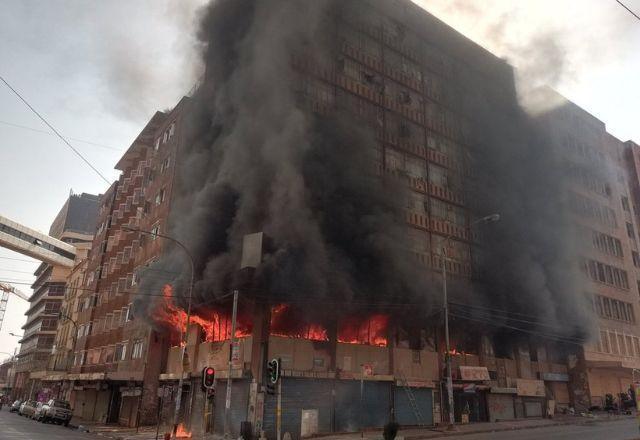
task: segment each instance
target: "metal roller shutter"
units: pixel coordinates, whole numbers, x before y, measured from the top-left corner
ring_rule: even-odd
[[[332,432],[332,396],[333,380],[327,380],[283,377],[282,382],[282,434],[289,432],[293,439],[299,439],[301,427],[301,413],[303,409],[318,409],[318,432]],[[276,438],[276,417],[277,395],[265,395],[263,426],[268,438]]]
[[[232,385],[232,395],[230,413],[230,430],[233,437],[236,438],[239,436],[241,423],[247,420],[247,416],[249,393],[249,386],[250,384],[248,380],[233,380]],[[226,380],[217,380],[216,385],[214,416],[214,431],[220,434],[224,434],[224,417],[226,393]]]
[[[353,432],[358,430],[362,427],[369,428],[382,428],[390,419],[391,382],[384,382],[364,381],[362,404],[360,395],[361,385],[360,381],[336,381],[336,404],[335,429],[339,432]]]
[[[395,387],[394,392],[394,406],[396,422],[402,426],[419,425],[418,421],[410,403],[406,390],[402,387]],[[429,425],[433,425],[433,393],[431,389],[427,388],[413,388],[412,386],[411,390],[421,414],[424,424]]]

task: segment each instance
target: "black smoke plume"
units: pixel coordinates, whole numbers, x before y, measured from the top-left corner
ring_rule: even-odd
[[[191,248],[196,262],[195,303],[213,300],[231,292],[240,263],[242,237],[261,230],[271,239],[271,247],[253,276],[258,295],[281,301],[309,301],[309,313],[335,311],[362,303],[422,303],[427,307],[441,304],[440,285],[408,252],[411,247],[403,217],[408,188],[394,178],[374,175],[375,132],[364,122],[334,106],[331,116],[313,116],[298,95],[292,57],[299,54],[333,67],[336,59],[327,11],[336,4],[328,0],[288,1],[218,0],[207,7],[199,36],[206,46],[207,81],[194,99],[191,136],[180,151],[168,233]],[[479,279],[473,288],[463,283],[451,283],[455,300],[522,312],[563,328],[558,334],[583,335],[590,324],[575,259],[577,254],[563,193],[567,183],[548,137],[518,106],[511,69],[496,59],[474,74],[465,66],[483,57],[468,58],[480,50],[432,17],[426,17],[434,26],[415,26],[437,49],[458,61],[450,82],[450,97],[460,96],[459,85],[465,84],[465,93],[456,103],[470,119],[467,164],[472,173],[465,183],[467,199],[475,217],[498,212],[502,222],[483,227],[482,251],[474,249]],[[171,247],[155,265],[169,271],[185,266],[182,251]],[[409,24],[415,21],[416,8],[389,8],[389,2],[372,3]],[[153,278],[143,278],[141,289],[149,291],[161,289]],[[185,276],[173,280],[178,294],[185,294]]]
[[[375,176],[375,133],[353,116],[338,109],[329,116],[314,116],[299,98],[293,85],[297,78],[292,67],[292,55],[311,55],[319,60],[329,57],[332,42],[326,32],[327,9],[332,3],[324,0],[302,2],[233,0],[212,2],[203,20],[200,36],[206,43],[207,81],[195,99],[193,137],[180,152],[177,184],[173,194],[169,233],[191,248],[196,264],[195,303],[211,300],[231,292],[240,262],[243,235],[263,230],[272,245],[253,276],[258,295],[277,300],[309,300],[309,311],[325,311],[324,300],[333,308],[349,308],[349,303],[389,304],[430,298],[426,272],[408,252],[410,246],[402,212],[409,191],[396,180]],[[185,265],[182,250],[170,248],[157,264],[159,269],[174,270]],[[143,277],[141,289],[153,291],[160,288],[156,279]],[[173,281],[178,284],[177,292],[185,292],[186,276]]]

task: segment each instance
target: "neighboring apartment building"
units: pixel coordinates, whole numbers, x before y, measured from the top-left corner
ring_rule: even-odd
[[[637,237],[638,226],[637,217],[632,212],[632,189],[638,185],[638,176],[629,165],[632,149],[608,133],[604,123],[573,103],[557,95],[553,99],[559,104],[543,117],[572,182],[568,199],[578,233],[582,256],[580,264],[587,285],[585,293],[592,301],[598,327],[592,330],[596,339],[569,359],[570,364],[575,365],[582,380],[572,381],[572,403],[578,407],[603,406],[607,393],[617,398],[620,393],[627,393],[632,383],[632,370],[640,367],[640,343],[639,300],[640,260]]]
[[[15,396],[14,392],[15,372],[15,365],[16,365],[14,356],[4,360],[0,365],[0,396],[11,399]]]
[[[155,422],[156,415],[158,379],[167,345],[162,336],[156,333],[144,319],[136,319],[132,306],[135,294],[153,297],[163,292],[137,292],[136,281],[138,268],[145,265],[161,251],[162,240],[132,232],[122,228],[127,226],[162,234],[168,210],[176,151],[181,138],[180,120],[189,101],[186,97],[169,113],[156,113],[120,160],[116,166],[122,173],[118,181],[112,185],[102,198],[97,222],[98,226],[87,264],[85,280],[77,301],[77,319],[78,329],[74,363],[67,377],[73,387],[73,398],[76,415],[85,419],[133,426]]]
[[[42,400],[59,395],[59,384],[42,382],[46,379],[50,356],[53,348],[59,321],[59,313],[64,300],[66,283],[70,268],[42,263],[35,271],[36,279],[32,286],[33,294],[29,299],[30,305],[26,313],[27,321],[23,327],[24,333],[21,339],[16,370],[16,385],[22,396]],[[83,193],[70,195],[53,222],[49,231],[50,236],[75,246],[83,247],[92,240],[99,196]],[[76,257],[76,263],[81,255]]]

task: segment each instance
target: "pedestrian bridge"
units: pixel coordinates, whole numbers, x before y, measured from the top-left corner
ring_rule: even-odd
[[[32,229],[20,224],[0,215],[0,246],[55,266],[73,267],[76,254],[76,249],[74,246]]]

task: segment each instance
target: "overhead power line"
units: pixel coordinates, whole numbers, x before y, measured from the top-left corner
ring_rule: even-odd
[[[640,20],[640,16],[633,11],[628,7],[621,1],[619,0],[615,0],[617,3],[625,9],[637,19]]]
[[[35,128],[0,120],[0,124],[2,124],[13,127],[31,131],[48,135],[55,136],[55,134],[48,131],[37,129]],[[68,137],[67,139],[106,149],[121,152],[122,149],[102,144],[90,141],[80,139],[71,137]]]
[[[45,124],[79,157],[97,174],[109,185],[112,183],[99,171],[76,149],[31,105],[29,103],[23,96],[6,81],[5,78],[0,75],[0,79],[22,102]]]

